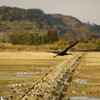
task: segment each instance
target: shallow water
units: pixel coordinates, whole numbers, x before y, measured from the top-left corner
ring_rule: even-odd
[[[73,82],[80,83],[87,83],[89,81],[85,79],[76,79],[72,81],[75,81]]]
[[[38,75],[44,73],[44,71],[38,71],[36,72],[0,72],[0,80],[6,80],[4,79],[9,80],[25,80],[26,78],[30,78],[35,77],[33,78],[37,77],[41,77],[41,75]]]
[[[0,75],[13,75],[24,74],[24,75],[27,74],[27,75],[32,74],[39,74],[45,72],[43,71],[39,71],[35,72],[0,72]]]
[[[80,97],[67,97],[64,99],[62,100],[100,100],[100,96],[96,97],[92,96],[93,97],[84,97],[78,96]]]
[[[42,75],[45,75],[48,71],[47,72],[43,69],[46,67],[37,67],[35,68],[32,69],[34,70],[25,71],[24,70],[24,69],[20,71],[19,69],[19,71],[17,70],[13,71],[9,69],[4,71],[0,71],[0,96],[9,96],[9,95],[13,96],[13,100],[16,100],[14,99],[19,100],[17,99],[15,98],[18,97],[18,98],[23,94],[28,91],[27,89],[32,87],[35,81],[36,82],[40,77],[41,79]],[[25,84],[25,87],[24,85],[18,86],[20,85],[16,86],[13,87],[14,84]],[[46,69],[48,69],[47,67]],[[35,70],[33,69],[37,69]]]

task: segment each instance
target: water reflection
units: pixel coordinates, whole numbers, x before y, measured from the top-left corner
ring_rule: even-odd
[[[37,74],[44,73],[44,71],[38,71],[34,72],[0,72],[0,75],[13,75],[24,74],[24,75],[27,74],[27,75],[32,74]]]
[[[72,81],[75,81],[73,82],[80,83],[85,83],[89,82],[85,79],[76,79]]]
[[[92,96],[93,97],[67,97],[64,99],[62,100],[100,100],[100,96],[96,97]]]
[[[9,95],[13,96],[13,100],[19,100],[18,98],[23,94],[28,91],[28,89],[32,87],[36,82],[38,79],[42,77],[42,75],[44,75],[48,72],[44,71],[47,69],[44,70],[44,67],[37,67],[39,68],[35,68],[30,71],[23,71],[25,70],[21,71],[10,71],[12,70],[6,71],[0,71],[0,96],[7,97],[7,99]],[[0,99],[1,100],[1,97]]]

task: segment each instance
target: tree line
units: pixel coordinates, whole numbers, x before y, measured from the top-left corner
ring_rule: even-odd
[[[33,33],[28,33],[26,32],[18,34],[18,32],[14,32],[14,33],[8,35],[9,39],[9,43],[16,45],[16,44],[23,45],[39,45],[49,43],[53,43],[57,41],[58,39],[57,32],[55,31],[48,31],[46,35],[40,35]]]
[[[29,10],[22,9],[15,7],[3,6],[1,7],[0,8],[0,12],[1,16],[0,17],[0,21],[13,21],[17,20],[24,21],[22,20],[26,21],[24,20],[30,20],[31,21],[36,18],[38,18],[38,14],[39,15],[43,14],[43,11],[40,9],[27,9]]]

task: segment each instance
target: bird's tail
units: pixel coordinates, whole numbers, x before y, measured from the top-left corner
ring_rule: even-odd
[[[54,55],[56,56],[53,56],[54,59],[57,55]]]

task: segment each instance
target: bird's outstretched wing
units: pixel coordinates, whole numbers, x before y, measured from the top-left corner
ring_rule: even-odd
[[[79,42],[79,40],[77,41],[71,45],[66,48],[66,49],[54,56],[54,58],[58,55],[63,55],[61,56],[68,54],[66,52],[75,45]]]
[[[79,40],[77,41],[71,45],[69,46],[64,50],[61,52],[66,52],[75,45],[79,42]]]

